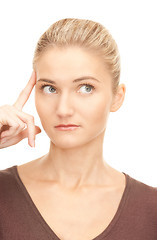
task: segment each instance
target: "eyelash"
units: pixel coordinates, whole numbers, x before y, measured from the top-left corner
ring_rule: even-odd
[[[56,88],[51,85],[43,84],[40,86],[40,90],[43,90],[45,86],[46,87],[51,87],[56,90]],[[83,86],[87,86],[88,88],[88,86],[93,89],[92,90],[96,89],[95,88],[93,85],[86,83],[85,84],[81,84],[79,85],[80,87]],[[90,92],[89,94],[91,94]]]

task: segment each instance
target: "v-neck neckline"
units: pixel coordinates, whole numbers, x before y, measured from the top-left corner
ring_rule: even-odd
[[[90,240],[101,240],[105,237],[108,236],[118,220],[119,220],[121,214],[123,209],[125,208],[129,193],[131,184],[130,183],[131,177],[127,174],[123,172],[122,172],[125,176],[125,186],[120,202],[116,212],[112,219],[108,225],[104,230],[104,231],[99,234],[99,235],[92,239]],[[52,228],[51,228],[43,217],[35,204],[32,199],[30,195],[22,181],[20,177],[18,172],[17,165],[15,165],[10,168],[12,171],[25,196],[27,201],[33,210],[37,218],[45,229],[50,235],[54,240],[61,240],[55,233]]]

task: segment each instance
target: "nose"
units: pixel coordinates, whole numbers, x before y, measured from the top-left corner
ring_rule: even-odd
[[[61,96],[58,98],[57,105],[56,114],[61,117],[65,117],[73,115],[74,110],[73,109],[72,104],[73,106],[72,102],[73,103],[72,99],[71,99],[69,94],[68,93],[66,94],[59,95]]]

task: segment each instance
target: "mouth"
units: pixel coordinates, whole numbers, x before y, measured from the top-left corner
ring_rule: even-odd
[[[65,131],[69,131],[70,130],[71,131],[76,129],[79,128],[79,125],[70,124],[66,125],[62,125],[64,124],[56,126],[54,127],[58,129],[58,130]]]
[[[54,127],[78,127],[80,125],[70,124],[66,124],[68,125],[62,124],[58,125]]]

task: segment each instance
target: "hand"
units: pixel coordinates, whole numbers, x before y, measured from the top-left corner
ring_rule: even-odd
[[[22,112],[22,109],[29,97],[33,88],[36,83],[36,75],[34,71],[33,71],[29,81],[28,82],[26,86],[21,92],[18,98],[14,104],[12,105],[5,105],[0,107],[0,149],[14,145],[21,141],[23,139],[27,137],[28,137],[28,144],[33,147],[34,146],[35,148],[35,138],[36,134],[40,133],[41,129],[37,126],[35,126],[34,122],[34,118],[33,116],[26,113]]]

